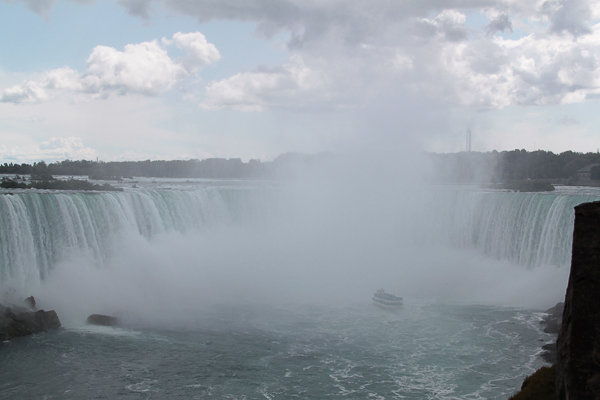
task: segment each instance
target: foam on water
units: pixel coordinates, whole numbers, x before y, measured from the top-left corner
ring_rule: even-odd
[[[0,386],[0,396],[8,399],[28,397],[189,398],[322,398],[335,395],[343,398],[476,399],[505,399],[518,388],[523,378],[543,364],[538,356],[540,344],[553,338],[539,329],[540,313],[529,309],[498,306],[504,303],[548,308],[565,294],[574,205],[599,198],[593,190],[563,189],[555,194],[515,193],[457,188],[431,188],[418,192],[324,189],[303,195],[297,188],[265,185],[212,184],[162,181],[119,193],[21,192],[0,196],[0,287],[14,298],[35,295],[41,308],[56,308],[66,329],[0,345],[0,373],[7,378]],[[404,308],[395,314],[366,305],[374,290],[382,286],[406,298]],[[81,324],[90,313],[122,314],[126,328],[89,327]]]
[[[68,331],[82,334],[103,335],[117,336],[136,337],[141,337],[141,332],[130,329],[128,329],[117,327],[99,326],[95,325],[73,324],[61,326]]]

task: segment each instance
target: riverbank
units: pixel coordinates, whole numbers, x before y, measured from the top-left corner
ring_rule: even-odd
[[[7,189],[36,189],[59,190],[99,191],[123,191],[123,188],[116,188],[107,183],[101,185],[92,183],[86,180],[77,179],[63,180],[52,179],[48,180],[32,181],[28,184],[23,180],[15,178],[2,177],[0,184],[0,188]]]

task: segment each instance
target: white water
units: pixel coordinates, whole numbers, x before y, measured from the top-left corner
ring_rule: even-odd
[[[44,293],[56,303],[91,299],[94,307],[99,303],[116,310],[119,304],[157,304],[204,301],[236,293],[242,300],[280,298],[289,301],[342,301],[367,294],[380,285],[407,295],[543,307],[563,297],[570,257],[574,205],[600,199],[594,192],[568,188],[551,194],[484,191],[473,188],[439,187],[408,193],[397,191],[379,193],[327,191],[304,194],[275,185],[200,181],[189,184],[148,184],[136,189],[126,185],[126,191],[98,193],[24,191],[10,195],[0,195],[0,284],[23,293]]]
[[[436,210],[428,216],[426,229],[421,229],[419,240],[431,239],[450,244],[456,247],[476,250],[482,254],[501,260],[506,260],[529,268],[544,265],[564,266],[570,263],[573,224],[574,220],[574,207],[581,203],[600,200],[600,190],[594,196],[590,193],[582,194],[580,189],[562,188],[556,193],[525,193],[498,191],[447,190],[444,195],[436,197],[433,204],[424,201],[427,208]],[[428,213],[422,209],[423,214]]]
[[[214,227],[218,225],[229,225],[248,219],[252,219],[259,210],[254,210],[256,201],[264,201],[263,192],[255,188],[247,190],[232,190],[200,187],[193,190],[133,190],[125,192],[58,192],[30,191],[0,196],[0,275],[0,281],[13,280],[24,283],[45,279],[54,266],[75,252],[89,254],[98,266],[102,266],[110,251],[115,235],[138,235],[147,239],[173,231],[182,233]]]
[[[0,370],[8,382],[0,388],[1,397],[131,398],[140,396],[201,398],[215,395],[229,398],[358,397],[419,399],[508,398],[528,375],[541,366],[540,345],[554,339],[541,331],[539,312],[507,306],[547,308],[562,300],[568,276],[574,205],[599,198],[594,190],[565,188],[551,194],[523,194],[454,187],[432,187],[417,191],[394,187],[273,185],[263,183],[198,181],[194,183],[158,181],[126,185],[121,193],[95,193],[24,191],[0,195],[0,290],[17,299],[34,294],[40,308],[56,309],[65,329],[19,341],[0,343],[3,361]],[[382,287],[405,297],[405,306],[396,313],[383,312],[368,303],[374,289]],[[126,323],[126,328],[85,328],[84,319],[91,313],[120,315]]]

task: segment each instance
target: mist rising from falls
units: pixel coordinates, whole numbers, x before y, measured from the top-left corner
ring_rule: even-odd
[[[423,296],[503,302],[545,288],[540,303],[563,296],[570,256],[574,206],[599,197],[555,194],[493,192],[450,187],[412,191],[358,187],[284,188],[266,185],[213,187],[97,193],[57,193],[27,192],[0,196],[0,286],[21,288],[24,295],[42,292],[56,304],[63,299],[71,307],[85,298],[93,303],[93,310],[83,304],[81,313],[102,312],[99,306],[117,310],[121,303],[136,307],[187,304],[218,300],[269,298],[284,301],[350,301],[368,297],[373,289],[383,286],[404,296]]]

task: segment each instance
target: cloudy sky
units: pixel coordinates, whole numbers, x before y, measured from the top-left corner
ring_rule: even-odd
[[[390,151],[413,149],[441,152],[464,151],[467,127],[473,131],[473,149],[478,151],[524,149],[596,151],[600,145],[600,2],[591,0],[98,0],[0,0],[0,162],[24,162],[98,158],[102,160],[180,159],[217,157],[270,160],[283,152],[355,151],[383,148]]]

